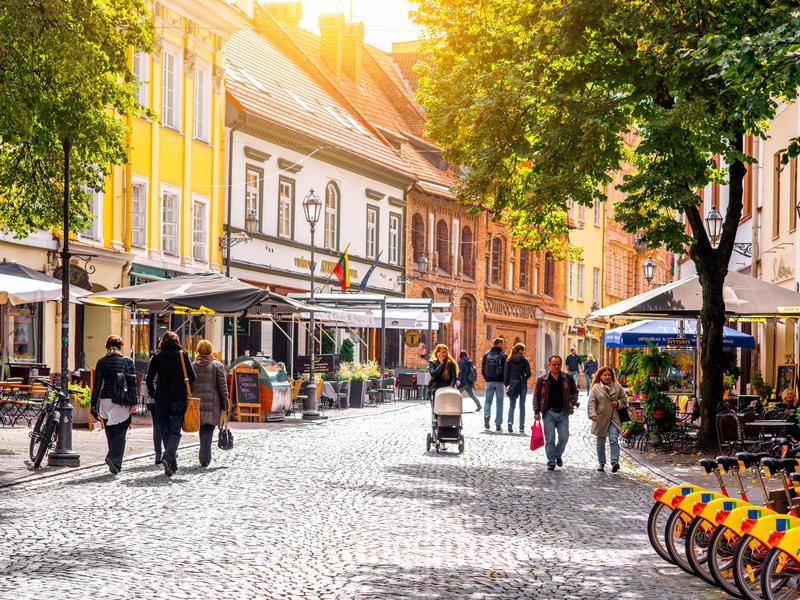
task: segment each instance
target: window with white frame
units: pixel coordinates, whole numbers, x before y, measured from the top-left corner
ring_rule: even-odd
[[[593,208],[594,226],[601,227],[602,203],[598,199],[594,199],[593,204]]]
[[[579,204],[578,207],[578,222],[580,223],[584,223],[585,221],[585,207],[583,204]]]
[[[584,281],[585,267],[583,263],[579,263],[577,266],[577,299],[581,302],[584,298]]]
[[[338,222],[339,190],[335,183],[329,182],[326,188],[325,195],[324,216],[324,247],[328,249],[338,249]]]
[[[568,266],[568,298],[574,298],[575,288],[575,265],[573,261],[569,261]]]
[[[367,206],[367,212],[366,235],[366,254],[367,258],[375,259],[377,255],[378,241],[378,208]]]
[[[161,191],[162,243],[162,251],[165,255],[178,256],[179,218],[180,206],[179,208],[180,197],[178,189],[164,186]]]
[[[85,230],[81,232],[81,236],[85,238],[97,241],[102,241],[102,212],[103,192],[93,190],[86,186],[81,186],[84,191],[91,195],[89,209],[92,215],[92,219],[90,224]]]
[[[294,181],[289,179],[281,178],[279,182],[278,215],[278,236],[286,238],[293,238],[293,209],[295,189]]]
[[[599,305],[600,301],[600,268],[593,268],[593,302]]]
[[[135,52],[133,56],[133,72],[137,85],[136,98],[138,103],[146,107],[150,106],[149,89],[150,71],[150,55],[145,52]]]
[[[147,181],[135,177],[132,182],[131,191],[132,217],[131,215],[131,244],[133,247],[142,248],[146,247],[147,221]]]
[[[198,64],[195,69],[194,123],[194,137],[200,141],[210,142],[211,98],[210,71],[208,65],[204,64]]]
[[[205,196],[194,195],[192,205],[192,227],[193,259],[201,262],[208,262],[208,200]]]
[[[245,210],[242,223],[248,214],[256,215],[257,220],[261,223],[261,211],[263,183],[263,170],[249,165],[246,167],[245,196]]]
[[[389,236],[388,240],[389,244],[389,254],[388,259],[390,264],[395,265],[399,265],[400,261],[400,230],[401,216],[390,212],[389,219]]]
[[[182,73],[182,61],[180,51],[176,49],[165,47],[164,51],[163,68],[163,90],[162,123],[166,126],[180,131],[181,123],[181,95]]]

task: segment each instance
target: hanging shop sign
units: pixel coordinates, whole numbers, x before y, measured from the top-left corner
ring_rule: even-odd
[[[674,338],[665,338],[666,346],[669,349],[679,349],[690,348],[694,347],[694,340],[684,337],[678,337]]]
[[[409,347],[417,347],[421,340],[421,332],[415,329],[411,329],[406,331],[404,337],[405,345]]]
[[[237,318],[237,336],[250,336],[250,319],[247,317],[241,316]],[[225,317],[224,322],[224,336],[234,336],[233,327],[233,317]]]

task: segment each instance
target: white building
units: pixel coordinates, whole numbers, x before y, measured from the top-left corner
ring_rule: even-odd
[[[366,291],[401,297],[405,263],[406,191],[414,180],[410,170],[376,129],[350,114],[334,92],[325,89],[267,40],[250,30],[234,34],[228,45],[226,132],[228,193],[226,215],[233,235],[245,229],[245,215],[256,214],[259,224],[252,241],[232,247],[229,259],[231,276],[284,293],[310,290],[310,228],[303,212],[303,200],[312,188],[323,202],[322,213],[316,228],[316,288],[325,293],[340,290],[338,279],[329,276],[343,252],[348,249],[351,290],[359,287],[372,265],[376,266],[365,287]],[[286,339],[270,322],[251,328],[250,336],[239,341],[239,351],[262,352],[284,361],[287,356]],[[305,352],[304,335],[299,335],[298,355]]]

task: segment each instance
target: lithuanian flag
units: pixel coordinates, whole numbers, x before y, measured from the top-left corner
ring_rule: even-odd
[[[342,292],[344,294],[349,287],[349,267],[348,252],[349,244],[344,251],[332,272],[332,275],[336,276],[340,283]]]

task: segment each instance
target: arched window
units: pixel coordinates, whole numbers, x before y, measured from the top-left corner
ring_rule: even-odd
[[[461,349],[467,351],[471,358],[475,359],[476,325],[476,303],[475,299],[466,295],[461,298],[460,305],[461,329]]]
[[[474,241],[472,231],[469,226],[464,226],[461,233],[460,254],[461,269],[464,275],[471,279],[475,279],[475,262]]]
[[[503,278],[504,246],[504,240],[500,237],[496,237],[492,239],[491,246],[491,256],[490,283],[501,286]]]
[[[415,266],[418,264],[419,260],[425,253],[425,236],[426,230],[425,223],[422,216],[418,214],[414,214],[412,218],[412,230],[411,234],[412,240],[412,249],[413,255],[412,259]]]
[[[429,288],[425,288],[421,293],[421,297],[423,298],[434,299],[434,295],[433,291]]]
[[[521,248],[519,255],[519,286],[521,290],[529,290],[529,281],[530,259],[530,251],[526,248]]]
[[[324,248],[338,250],[338,218],[340,194],[337,186],[334,182],[330,182],[326,185],[324,212],[323,216],[324,220]]]
[[[544,274],[544,293],[549,296],[554,296],[555,282],[555,265],[554,260],[550,252],[545,253]]]
[[[436,232],[437,265],[440,272],[444,271],[447,275],[450,271],[450,248],[449,231],[447,223],[443,220],[441,220],[437,223]]]

